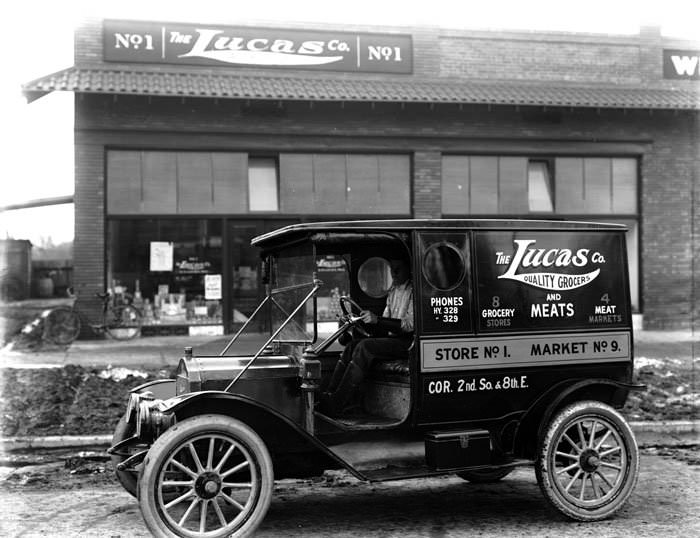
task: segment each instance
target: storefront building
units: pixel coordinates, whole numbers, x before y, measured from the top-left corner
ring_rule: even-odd
[[[283,225],[305,221],[372,218],[548,218],[618,222],[627,224],[633,305],[647,328],[700,329],[700,170],[698,136],[700,100],[700,43],[663,38],[657,28],[642,28],[636,36],[355,27],[338,29],[297,24],[281,29],[208,20],[205,24],[87,20],[76,32],[75,66],[24,85],[30,101],[56,89],[75,92],[75,207],[74,278],[80,308],[99,318],[100,305],[93,292],[112,287],[135,295],[146,316],[145,334],[220,334],[234,330],[251,314],[262,294],[258,253],[250,245],[250,238]],[[343,291],[327,286],[328,317],[335,315],[332,298]],[[333,259],[319,264],[332,282]]]

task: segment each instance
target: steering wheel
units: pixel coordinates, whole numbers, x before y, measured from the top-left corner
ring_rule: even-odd
[[[347,296],[341,296],[339,299],[340,306],[345,318],[346,322],[364,336],[369,337],[370,335],[366,329],[363,322],[358,318],[362,312],[362,308],[353,300]]]

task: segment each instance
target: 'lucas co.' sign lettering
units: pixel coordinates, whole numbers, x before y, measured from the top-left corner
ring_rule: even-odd
[[[412,73],[412,40],[410,35],[392,34],[363,34],[207,25],[177,24],[110,20],[103,23],[103,57],[106,62],[135,62],[181,64],[229,67],[243,67],[302,69],[355,72]]]

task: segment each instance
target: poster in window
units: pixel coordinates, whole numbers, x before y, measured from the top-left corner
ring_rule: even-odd
[[[208,274],[204,276],[205,284],[205,300],[222,300],[222,274]]]
[[[155,241],[150,243],[150,271],[172,271],[173,267],[173,242],[159,242]]]

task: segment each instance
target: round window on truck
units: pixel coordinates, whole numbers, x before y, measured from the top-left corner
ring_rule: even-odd
[[[374,298],[381,298],[386,296],[390,287],[392,282],[390,264],[387,259],[380,257],[371,257],[364,261],[361,265],[358,271],[358,282],[361,289],[368,296]]]
[[[445,291],[454,289],[461,283],[465,275],[466,269],[464,257],[460,251],[452,244],[443,242],[431,245],[426,251],[423,258],[422,269],[424,277],[428,283],[436,289]]]

